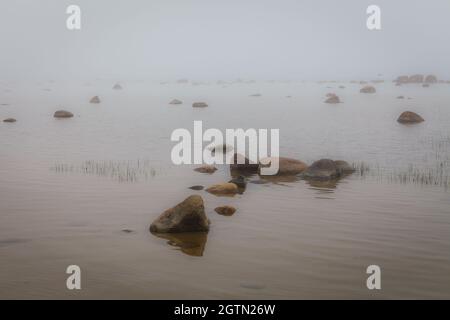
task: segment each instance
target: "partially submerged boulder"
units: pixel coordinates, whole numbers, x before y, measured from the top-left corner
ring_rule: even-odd
[[[213,185],[206,189],[206,191],[212,194],[217,195],[233,195],[239,192],[238,186],[236,184],[232,183],[220,183],[222,184],[217,184]]]
[[[194,171],[202,173],[212,174],[218,169],[214,166],[210,165],[205,165],[194,169]]]
[[[376,91],[375,87],[371,86],[366,86],[360,89],[360,93],[366,93],[371,94],[376,93]]]
[[[327,96],[328,97],[325,101],[325,103],[332,104],[337,104],[341,102],[339,97],[335,94],[334,93],[331,93],[327,94]]]
[[[201,232],[208,231],[210,222],[206,216],[202,197],[198,195],[192,195],[174,207],[163,212],[150,226],[150,231],[154,233],[170,233],[193,232]]]
[[[100,103],[100,99],[99,96],[95,96],[91,98],[90,103],[94,104],[98,104]]]
[[[71,112],[63,110],[59,110],[55,112],[54,115],[55,118],[69,118],[73,117],[73,114]]]
[[[13,123],[17,121],[16,119],[12,118],[6,118],[8,119],[4,119],[3,122],[8,123]]]
[[[177,99],[173,99],[169,104],[174,105],[178,105],[183,103],[182,101]]]
[[[316,161],[304,171],[302,175],[305,179],[322,180],[328,180],[338,178],[340,174],[339,173],[338,168],[334,160],[326,159],[322,159],[317,161]]]
[[[419,123],[425,121],[421,116],[416,113],[410,111],[406,111],[402,113],[397,120],[399,123],[406,124],[410,124]]]
[[[236,208],[235,208],[231,206],[219,206],[221,207],[217,207],[214,209],[218,214],[226,216],[230,216],[234,214],[236,212]]]
[[[348,162],[341,160],[336,160],[335,163],[338,173],[340,176],[350,174],[354,172],[355,172],[355,170]]]
[[[208,104],[204,102],[194,102],[192,106],[192,107],[197,108],[203,108],[208,107]]]
[[[299,160],[290,158],[282,157],[277,158],[273,157],[268,157],[270,158],[265,158],[260,160],[259,175],[263,175],[261,168],[267,167],[271,166],[273,161],[278,161],[278,165],[279,169],[277,175],[296,175],[301,173],[308,168],[307,164]]]
[[[245,189],[247,184],[246,179],[244,176],[240,175],[236,177],[235,177],[228,182],[231,183],[235,184],[241,189]]]
[[[234,153],[233,157],[230,162],[230,170],[233,171],[238,171],[252,174],[257,173],[259,168],[259,164],[250,161],[249,159],[242,155],[237,153]]]

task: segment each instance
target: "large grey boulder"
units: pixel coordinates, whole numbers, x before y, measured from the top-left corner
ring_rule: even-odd
[[[328,180],[338,178],[340,175],[338,168],[334,160],[327,159],[323,159],[316,161],[304,171],[302,175],[305,179],[322,180]]]
[[[150,231],[156,233],[171,233],[194,232],[201,232],[208,231],[210,222],[206,216],[202,197],[198,195],[192,195],[174,207],[163,212],[150,226]]]

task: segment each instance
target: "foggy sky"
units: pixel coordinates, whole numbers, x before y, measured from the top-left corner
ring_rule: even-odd
[[[0,4],[0,79],[40,78],[44,79],[110,77],[129,79],[136,77],[163,81],[184,78],[203,80],[232,79],[239,77],[250,79],[371,79],[381,72],[387,78],[402,74],[421,73],[433,73],[441,78],[450,79],[450,0],[341,0],[161,0],[131,0],[123,1],[101,0],[2,0]],[[71,4],[80,5],[82,12],[82,28],[79,32],[66,30],[66,7]],[[366,27],[366,8],[372,4],[380,5],[382,12],[382,31],[369,31]]]

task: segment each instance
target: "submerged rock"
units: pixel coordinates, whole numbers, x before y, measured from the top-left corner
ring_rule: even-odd
[[[302,175],[305,179],[323,180],[327,180],[334,179],[339,177],[339,173],[338,168],[334,160],[327,159],[323,159],[316,161],[310,166],[308,168]]]
[[[194,169],[194,171],[196,171],[202,173],[206,173],[210,174],[214,173],[217,169],[217,168],[211,165],[205,165]]]
[[[218,214],[226,216],[230,216],[234,214],[236,212],[236,208],[235,208],[231,206],[219,206],[221,207],[217,207],[214,209]]]
[[[208,104],[204,102],[194,102],[192,106],[192,107],[197,108],[203,108],[208,107]]]
[[[290,158],[282,157],[276,158],[271,157],[260,160],[259,174],[262,175],[261,168],[270,167],[272,161],[278,161],[278,165],[279,169],[277,175],[296,175],[301,173],[308,168],[307,164],[299,160]]]
[[[217,184],[213,185],[206,189],[206,191],[212,194],[217,195],[233,195],[239,192],[237,185],[233,183],[220,183],[222,184]]]
[[[95,97],[91,98],[90,103],[96,104],[100,103],[100,98],[97,96],[93,96]]]
[[[249,159],[242,155],[237,153],[234,153],[233,157],[230,162],[230,170],[233,171],[238,171],[253,174],[253,173],[257,173],[259,168],[259,164],[250,161]]]
[[[173,99],[169,104],[174,105],[178,105],[183,103],[182,101],[177,99]]]
[[[150,226],[150,231],[156,233],[170,233],[193,232],[201,232],[208,231],[210,223],[206,216],[202,197],[198,195],[192,195],[174,207],[163,212]]]
[[[402,113],[397,120],[399,123],[406,124],[410,124],[419,123],[425,121],[421,116],[416,113],[410,111],[406,111]]]
[[[375,87],[371,86],[366,86],[360,89],[360,93],[370,93],[368,94],[376,93],[376,91]]]
[[[73,117],[73,114],[71,112],[63,110],[59,110],[55,112],[54,115],[55,118],[69,118]]]
[[[8,123],[13,123],[17,121],[16,119],[12,118],[6,118],[8,119],[4,119],[3,122]]]

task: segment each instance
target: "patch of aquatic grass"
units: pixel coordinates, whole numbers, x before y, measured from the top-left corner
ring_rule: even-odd
[[[56,163],[50,170],[60,173],[74,173],[99,176],[100,177],[107,177],[120,182],[136,182],[144,180],[145,181],[151,179],[160,174],[163,170],[155,168],[149,160],[121,161],[101,161],[89,160],[77,165],[64,163]]]

